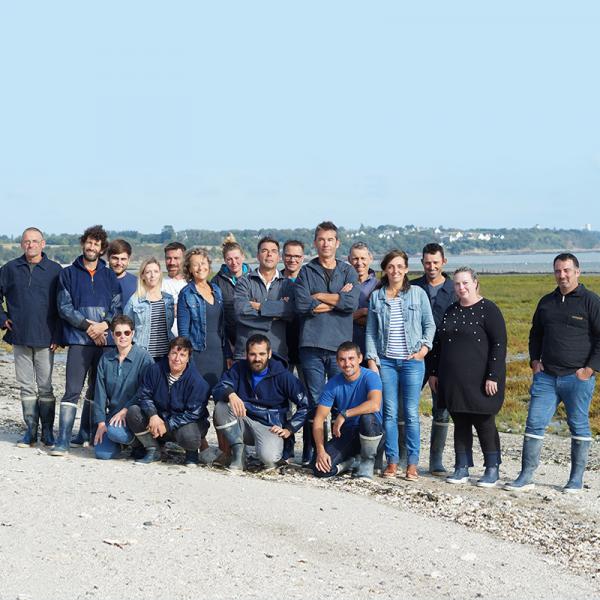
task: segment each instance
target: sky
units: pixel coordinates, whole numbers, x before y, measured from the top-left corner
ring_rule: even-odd
[[[346,227],[382,224],[465,227],[584,227],[600,230],[600,76],[600,2],[559,2],[373,1],[222,1],[34,2],[3,3],[0,30],[0,233],[15,235],[31,224],[53,233],[76,232],[98,222],[111,229],[157,232],[163,227],[212,229],[309,227],[326,218]]]

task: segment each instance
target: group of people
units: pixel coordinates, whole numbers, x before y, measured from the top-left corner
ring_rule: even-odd
[[[473,427],[483,451],[485,471],[475,484],[484,488],[497,485],[502,454],[495,419],[504,401],[507,337],[503,314],[492,301],[481,296],[477,274],[469,267],[458,268],[451,278],[444,273],[444,247],[434,242],[423,247],[423,276],[410,281],[407,253],[394,248],[382,258],[380,281],[371,267],[374,258],[365,242],[352,244],[347,262],[336,258],[340,242],[336,225],[325,220],[314,229],[315,258],[304,263],[305,244],[297,240],[279,241],[267,235],[257,243],[257,268],[250,269],[241,246],[230,236],[222,244],[224,264],[213,278],[209,251],[173,242],[164,247],[166,278],[156,257],[143,259],[137,277],[127,271],[133,248],[125,239],[109,239],[101,225],[88,228],[80,238],[82,254],[64,269],[46,256],[43,232],[35,227],[26,228],[21,239],[23,254],[0,268],[0,327],[6,331],[5,341],[12,344],[26,430],[18,446],[36,446],[41,424],[41,441],[53,456],[66,456],[71,446],[93,444],[97,459],[114,459],[128,446],[137,465],[160,461],[162,444],[170,440],[183,448],[187,466],[209,461],[210,399],[214,402],[212,417],[221,453],[217,460],[229,469],[242,470],[248,462],[246,447],[254,446],[256,459],[268,468],[294,458],[295,435],[302,432],[302,463],[322,478],[352,470],[357,477],[372,478],[376,467],[386,479],[402,474],[408,482],[419,479],[420,441],[419,401],[424,384],[431,388],[433,418],[429,452],[429,471],[453,484],[467,483],[473,462]],[[505,487],[518,492],[532,487],[545,430],[560,402],[564,403],[572,439],[571,473],[564,492],[581,491],[591,440],[589,410],[600,359],[600,298],[581,285],[578,259],[565,252],[553,260],[557,289],[541,299],[534,314],[529,343],[533,377],[520,476]],[[54,351],[67,345],[65,393],[60,403],[58,438],[54,439],[55,401],[52,384]],[[442,461],[450,419],[454,425],[455,466],[449,475]],[[78,434],[71,436],[81,393],[85,394]]]

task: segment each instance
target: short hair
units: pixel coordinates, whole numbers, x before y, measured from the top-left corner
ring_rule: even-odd
[[[561,253],[556,256],[553,261],[553,268],[557,261],[561,261],[561,262],[569,260],[571,260],[576,268],[580,268],[579,262],[577,258],[574,254],[567,252],[563,253]]]
[[[183,271],[184,277],[186,281],[193,281],[193,276],[190,270],[191,256],[200,256],[206,259],[208,263],[210,270],[212,261],[208,252],[205,248],[198,247],[194,247],[187,251],[184,257],[183,267]]]
[[[115,239],[110,242],[107,249],[107,256],[109,257],[115,254],[125,253],[130,257],[132,253],[132,247],[130,243],[123,239]]]
[[[257,245],[257,252],[261,252],[260,251],[262,244],[267,243],[272,243],[276,245],[279,252],[280,246],[280,245],[279,241],[275,239],[271,236],[267,235],[267,236],[262,237],[259,241]]]
[[[284,242],[283,247],[284,254],[288,246],[292,246],[292,245],[301,247],[304,254],[305,248],[305,247],[304,243],[298,240],[291,239]]]
[[[433,254],[440,253],[443,259],[445,256],[443,246],[438,243],[429,243],[424,246],[422,252],[423,258],[425,254]]]
[[[335,233],[336,239],[338,239],[338,229],[336,225],[331,221],[323,221],[316,226],[314,236],[315,241],[317,236],[320,231],[334,231]]]
[[[115,316],[112,320],[110,324],[110,329],[113,333],[118,325],[125,325],[129,326],[132,331],[135,330],[135,325],[133,320],[129,316],[122,314]]]
[[[372,257],[372,253],[367,243],[362,241],[358,241],[358,242],[353,243],[349,250],[348,255],[350,256],[352,250],[366,250]]]
[[[159,261],[154,257],[149,257],[143,261],[140,265],[138,273],[137,286],[137,294],[138,298],[144,297],[146,295],[147,289],[145,282],[143,280],[143,275],[146,268],[151,264],[156,264],[159,269],[159,282],[163,283],[162,282],[163,275],[161,266]]]
[[[476,271],[471,267],[467,266],[461,266],[455,270],[453,274],[454,276],[461,273],[466,273],[470,274],[471,277],[474,282],[478,282],[478,275]]]
[[[357,356],[361,356],[362,354],[360,347],[358,344],[352,341],[346,341],[339,345],[336,351],[336,357],[338,357],[341,352],[352,351],[356,352]]]
[[[42,240],[44,240],[45,239],[44,234],[39,228],[35,227],[27,227],[23,232],[21,236],[21,240],[22,240],[26,232],[30,231],[34,231],[38,232]]]
[[[101,254],[104,254],[107,248],[108,244],[108,236],[105,230],[102,225],[93,225],[95,226],[88,227],[80,237],[79,242],[83,246],[88,238],[101,242]]]
[[[257,333],[252,335],[247,339],[245,347],[248,354],[251,346],[259,344],[263,344],[266,343],[268,352],[271,350],[271,345],[270,341],[268,337],[262,334]]]
[[[186,252],[186,247],[183,243],[176,241],[172,242],[171,242],[164,247],[164,252],[165,256],[168,251],[181,250],[183,254],[184,253]]]
[[[224,259],[227,253],[233,250],[239,250],[242,255],[245,255],[241,246],[236,240],[235,236],[231,232],[223,239],[222,246],[222,254]]]
[[[183,336],[178,336],[174,338],[169,342],[168,353],[175,349],[178,350],[180,349],[187,350],[188,354],[191,355],[193,350],[191,342],[187,337]]]
[[[386,269],[388,264],[397,257],[401,257],[404,261],[407,268],[408,266],[408,256],[405,251],[398,249],[392,249],[384,256],[380,264],[382,271]],[[406,292],[410,287],[410,281],[407,274],[405,274],[401,290],[402,292]],[[378,287],[384,287],[389,286],[389,280],[385,272],[382,276]]]

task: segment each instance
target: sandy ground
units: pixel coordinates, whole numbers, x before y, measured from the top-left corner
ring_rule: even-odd
[[[600,598],[600,443],[595,442],[584,492],[574,497],[559,492],[568,475],[569,440],[548,436],[537,479],[541,483],[531,494],[515,495],[499,489],[483,490],[471,485],[454,487],[423,473],[416,485],[399,480],[358,481],[345,477],[329,482],[316,480],[300,468],[288,467],[275,472],[234,475],[213,467],[183,468],[178,452],[171,450],[167,462],[140,468],[128,460],[96,461],[91,450],[75,448],[67,458],[52,458],[41,449],[21,449],[13,446],[21,431],[21,417],[12,363],[0,355],[0,599],[78,598],[263,598],[267,596],[295,598],[574,598]],[[513,478],[519,470],[521,436],[502,435],[505,459],[501,472],[504,481]],[[61,396],[64,367],[55,368],[56,393]],[[423,419],[423,440],[428,436],[429,420]],[[482,471],[480,458],[472,480]],[[450,448],[445,462],[452,463]]]

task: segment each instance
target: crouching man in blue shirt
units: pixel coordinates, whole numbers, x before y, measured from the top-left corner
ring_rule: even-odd
[[[316,444],[316,458],[312,469],[316,477],[330,477],[341,474],[352,466],[355,456],[360,454],[360,462],[356,477],[372,478],[377,451],[383,435],[381,406],[382,396],[382,381],[376,373],[360,366],[363,359],[359,346],[355,343],[349,341],[341,344],[337,350],[336,359],[341,373],[332,377],[325,387],[319,399],[313,426],[313,434]],[[323,444],[324,421],[332,411],[332,439]]]
[[[255,445],[258,459],[268,468],[273,467],[282,457],[284,441],[303,426],[308,412],[308,401],[303,385],[287,368],[287,363],[272,353],[270,341],[264,334],[254,334],[246,341],[246,359],[238,361],[223,374],[220,381],[212,391],[215,402],[214,420],[217,431],[221,431],[231,446],[232,457],[229,468],[233,470],[243,470],[244,450],[245,445]],[[290,401],[296,405],[296,411],[291,419],[287,419]]]

